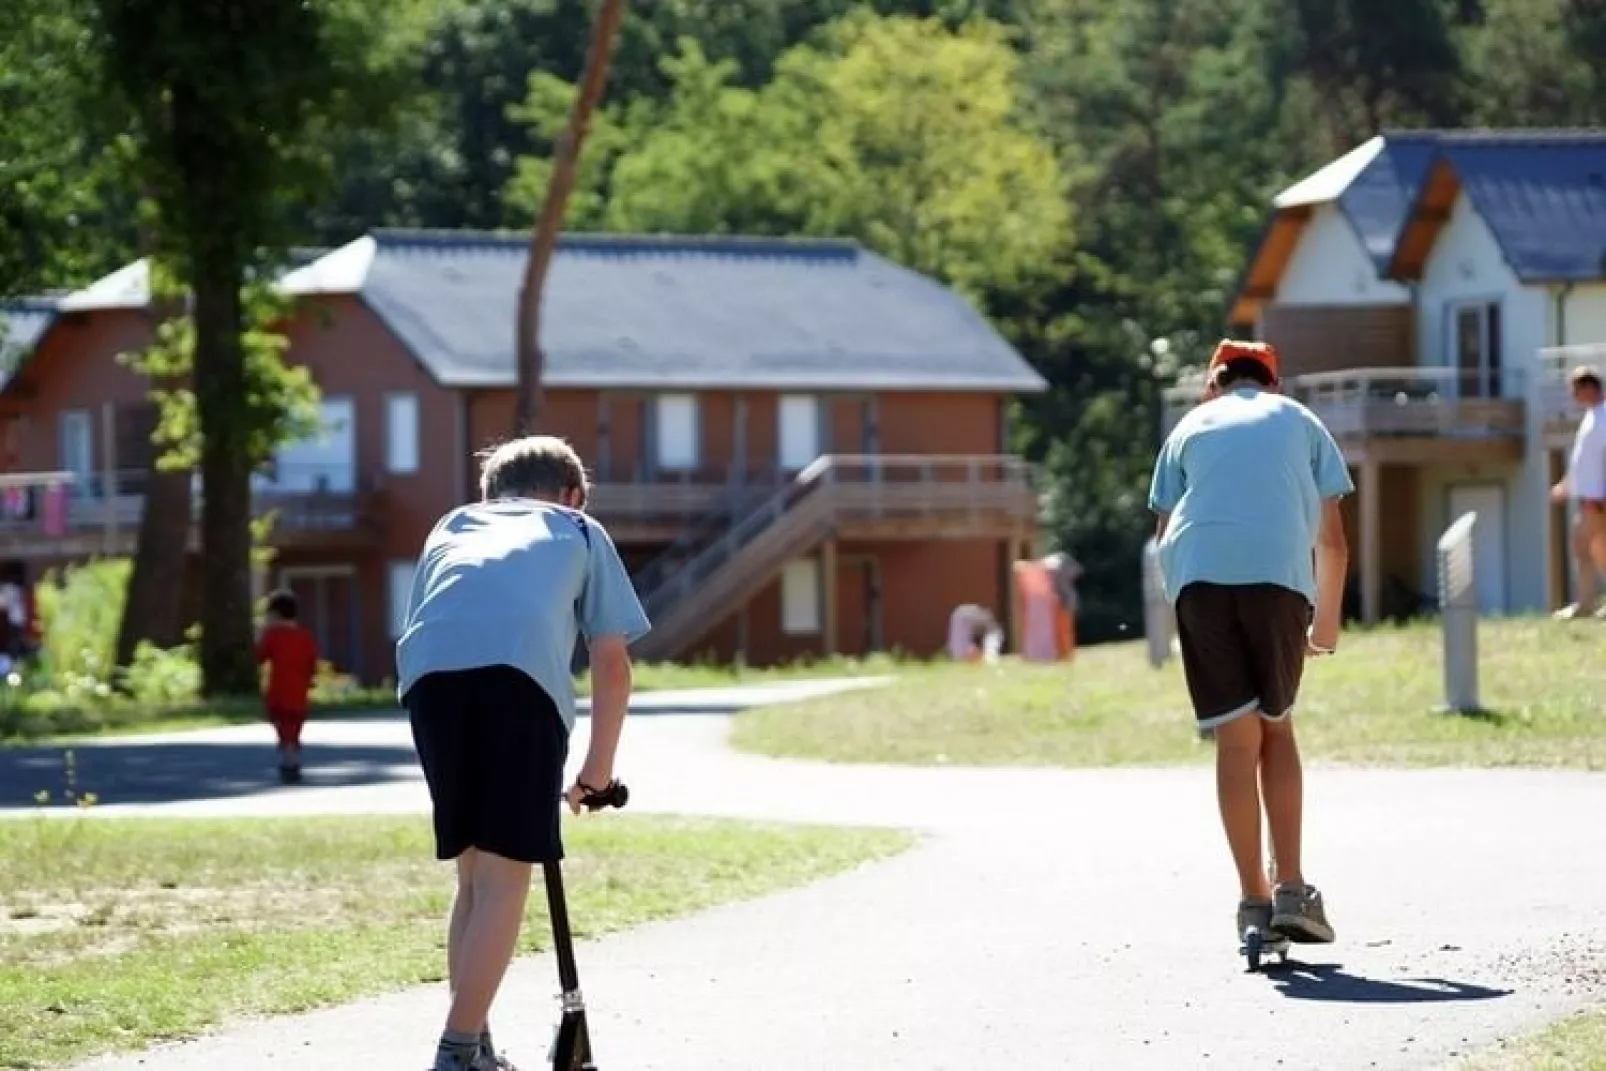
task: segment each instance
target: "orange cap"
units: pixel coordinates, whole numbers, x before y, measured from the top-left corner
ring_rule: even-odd
[[[1207,367],[1207,375],[1213,375],[1220,367],[1233,360],[1250,359],[1258,362],[1268,370],[1274,380],[1280,378],[1278,353],[1271,343],[1224,339],[1218,343]]]

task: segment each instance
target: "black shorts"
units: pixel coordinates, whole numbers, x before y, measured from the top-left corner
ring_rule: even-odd
[[[551,696],[527,674],[506,665],[428,674],[413,684],[402,701],[410,716],[413,738],[431,795],[437,858],[454,859],[471,847],[530,864],[562,858],[559,800],[568,748],[568,732]]]
[[[1254,711],[1273,722],[1288,716],[1296,703],[1307,652],[1307,633],[1313,617],[1310,605],[1301,593],[1273,584],[1225,585],[1198,582],[1187,585],[1176,602],[1177,627],[1188,690],[1201,728],[1213,728]]]

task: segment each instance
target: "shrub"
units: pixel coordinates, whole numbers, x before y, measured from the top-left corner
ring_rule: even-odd
[[[36,598],[41,632],[41,657],[52,688],[70,699],[85,700],[109,696],[117,638],[131,565],[127,559],[106,559],[64,568],[59,577],[53,570],[37,588]]]
[[[136,704],[167,705],[188,702],[197,699],[200,689],[200,673],[193,649],[187,645],[164,650],[148,642],[141,642],[137,647],[130,665],[124,671],[122,681],[125,691]]]

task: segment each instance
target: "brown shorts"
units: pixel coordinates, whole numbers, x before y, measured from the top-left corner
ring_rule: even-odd
[[[1292,712],[1302,678],[1312,609],[1302,594],[1274,584],[1226,585],[1198,582],[1187,585],[1176,602],[1177,625],[1187,685],[1200,728],[1212,728],[1257,710],[1267,720],[1280,720]]]

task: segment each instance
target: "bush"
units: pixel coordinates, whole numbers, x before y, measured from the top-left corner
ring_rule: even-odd
[[[122,684],[129,697],[137,704],[164,705],[184,703],[197,699],[200,691],[200,672],[193,648],[187,645],[164,650],[148,642],[141,642],[137,647],[130,665],[123,671]]]
[[[122,614],[131,564],[127,559],[106,559],[64,568],[59,577],[53,570],[37,588],[36,598],[41,634],[41,667],[52,689],[70,700],[81,701],[109,697],[114,666],[116,638]]]

